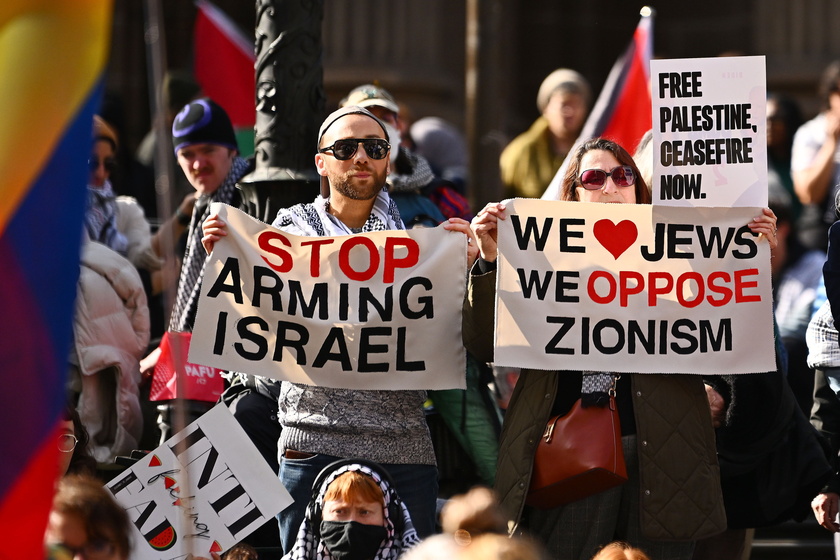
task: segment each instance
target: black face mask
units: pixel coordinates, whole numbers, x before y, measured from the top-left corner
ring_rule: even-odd
[[[329,521],[321,521],[320,526],[320,536],[321,540],[329,551],[332,557],[338,560],[369,560],[374,558],[380,546],[387,536],[387,530],[384,526],[368,525],[352,521],[347,522]]]

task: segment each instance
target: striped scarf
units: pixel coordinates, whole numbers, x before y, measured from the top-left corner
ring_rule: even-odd
[[[117,209],[114,192],[111,184],[107,179],[101,188],[88,185],[87,208],[85,218],[85,225],[88,236],[92,240],[103,244],[124,256],[126,255],[128,247],[128,239],[117,229],[116,220]]]
[[[199,212],[200,206],[198,202],[192,216],[188,232],[187,246],[184,260],[179,278],[177,293],[171,316],[169,330],[187,332],[191,332],[204,271],[204,265],[207,255],[201,243],[202,231],[201,225],[210,214],[210,202],[221,202],[230,205],[235,193],[236,184],[248,169],[248,162],[237,156],[233,161],[230,169],[222,185],[204,201],[203,211]]]
[[[280,210],[272,225],[289,233],[300,236],[315,237],[350,235],[354,232],[334,216],[329,213],[329,199],[319,195],[313,203],[296,205],[292,207]],[[386,190],[382,189],[377,195],[369,217],[361,229],[361,233],[390,230],[405,229],[396,204],[388,195]]]

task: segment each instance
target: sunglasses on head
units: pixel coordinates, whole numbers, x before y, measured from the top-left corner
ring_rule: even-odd
[[[580,184],[587,190],[594,190],[602,188],[605,184],[608,176],[611,177],[615,185],[619,187],[628,187],[634,185],[635,181],[635,174],[630,166],[623,165],[615,167],[608,172],[600,169],[590,169],[582,172],[579,179]]]
[[[100,164],[104,165],[105,169],[108,173],[113,173],[115,170],[117,165],[115,159],[111,157],[107,157],[101,160],[94,156],[91,156],[88,160],[89,171],[93,172],[97,170]]]
[[[318,153],[323,153],[331,151],[333,156],[338,160],[347,160],[351,158],[356,154],[359,144],[363,145],[366,153],[371,159],[378,160],[384,159],[388,154],[391,145],[386,140],[377,138],[361,139],[363,138],[346,138],[337,140],[330,146],[320,149]]]

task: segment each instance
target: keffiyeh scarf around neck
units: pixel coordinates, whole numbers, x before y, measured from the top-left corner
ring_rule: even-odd
[[[357,234],[329,212],[329,199],[319,195],[312,204],[300,204],[280,210],[272,225],[289,233],[309,237],[328,237]],[[369,217],[361,229],[360,233],[400,229],[405,229],[396,204],[383,189],[378,193]]]
[[[186,251],[179,278],[177,293],[170,320],[170,330],[176,331],[187,332],[192,330],[192,323],[203,276],[203,268],[207,255],[201,243],[202,231],[201,224],[210,214],[210,203],[219,202],[230,204],[233,198],[237,182],[245,173],[248,168],[247,161],[237,156],[233,161],[230,169],[222,185],[212,194],[203,206],[203,211],[199,212],[199,204],[193,213],[189,227]]]
[[[401,156],[403,152],[410,168],[410,173],[405,173],[393,172],[388,176],[387,181],[392,191],[396,193],[409,192],[418,192],[427,185],[434,179],[434,174],[427,160],[421,156],[407,149],[401,149]]]
[[[332,481],[343,473],[351,471],[361,472],[371,477],[378,485],[384,494],[384,510],[387,535],[373,560],[395,560],[410,548],[418,544],[420,540],[413,525],[407,508],[392,486],[374,470],[365,465],[357,464],[342,465],[327,477],[318,492],[317,503],[323,509],[324,498],[327,490]],[[285,555],[282,560],[332,560],[332,556],[321,541],[314,536],[313,529],[313,524],[320,523],[320,519],[304,519],[298,532],[293,549]],[[403,528],[400,533],[396,533],[393,520],[389,516],[390,507],[392,503],[397,504],[403,518]]]
[[[591,406],[606,406],[609,402],[609,398],[612,391],[615,391],[616,384],[619,377],[617,374],[608,372],[601,372],[583,371],[581,394],[581,405],[585,408]]]
[[[117,207],[114,193],[110,181],[106,180],[101,188],[88,185],[87,208],[85,218],[86,231],[90,239],[103,244],[124,256],[126,255],[128,244],[127,238],[117,230],[116,219]]]

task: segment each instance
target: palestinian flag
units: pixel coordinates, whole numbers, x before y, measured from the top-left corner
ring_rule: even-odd
[[[650,86],[649,77],[653,38],[653,11],[649,8],[645,8],[632,40],[623,54],[614,65],[588,118],[575,145],[569,153],[574,153],[580,142],[597,137],[604,137],[615,141],[632,154],[635,150],[641,138],[652,127]],[[559,199],[560,187],[569,161],[567,157],[541,198],[553,200]]]
[[[244,157],[254,152],[254,127],[256,118],[255,99],[254,40],[247,35],[222,11],[207,0],[196,0],[196,6],[198,11],[194,31],[194,75],[204,94],[223,107],[228,114],[235,129],[240,150]]]

